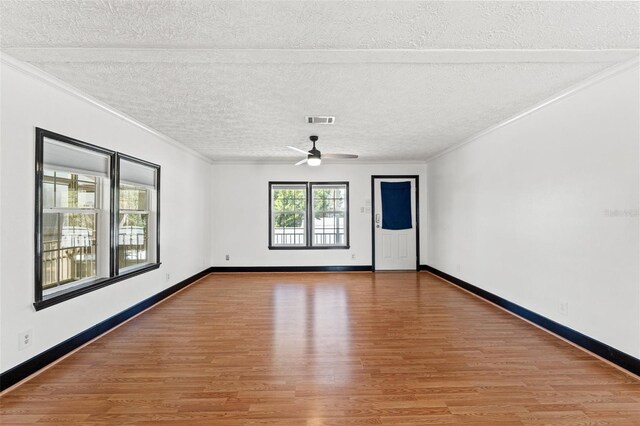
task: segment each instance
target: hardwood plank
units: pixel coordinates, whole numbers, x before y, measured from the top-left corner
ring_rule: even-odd
[[[135,424],[244,425],[557,424],[640,424],[640,381],[562,341],[425,272],[389,273],[293,273],[213,274],[81,350],[1,398],[0,415],[1,424],[84,424],[88,425]]]

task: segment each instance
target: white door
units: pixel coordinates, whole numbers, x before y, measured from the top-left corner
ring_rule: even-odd
[[[415,178],[374,178],[374,208],[375,270],[416,270],[417,266],[416,240],[417,236],[416,227],[416,183]],[[383,215],[381,191],[381,182],[411,182],[411,228],[407,229],[393,230],[383,228]]]

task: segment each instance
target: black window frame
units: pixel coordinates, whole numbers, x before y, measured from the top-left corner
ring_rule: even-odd
[[[35,132],[35,202],[34,215],[35,219],[34,238],[34,307],[37,311],[141,274],[157,269],[161,266],[160,255],[160,180],[161,166],[150,162],[51,131],[36,127]],[[45,138],[108,156],[110,163],[109,171],[110,175],[109,196],[110,203],[109,210],[109,250],[108,254],[109,272],[109,277],[97,278],[84,284],[44,296],[42,287],[43,269],[43,218],[44,214],[43,193],[44,167],[44,142]],[[146,264],[138,268],[130,270],[123,274],[119,273],[117,253],[118,247],[117,222],[119,207],[119,169],[120,159],[124,159],[156,169],[156,258],[154,263]]]
[[[114,242],[113,263],[115,276],[127,276],[134,274],[140,270],[144,272],[148,270],[156,269],[155,265],[160,265],[160,171],[160,166],[150,162],[121,153],[116,153],[116,159],[117,165],[116,170],[117,180],[113,194],[115,198],[116,203],[113,207],[114,211],[112,217],[113,225],[110,229],[112,232],[112,238]],[[122,274],[120,272],[118,249],[118,240],[119,226],[118,226],[120,211],[120,163],[121,159],[147,167],[155,169],[156,175],[156,208],[155,212],[156,218],[156,262],[142,265],[138,267],[134,267]]]
[[[350,222],[349,181],[268,181],[269,192],[268,205],[268,225],[269,229],[268,242],[268,250],[331,250],[350,249]],[[306,188],[306,196],[305,217],[306,221],[305,238],[305,245],[299,245],[297,246],[273,245],[273,228],[272,224],[273,214],[272,208],[273,200],[273,187],[277,185],[304,185]],[[319,185],[344,185],[346,190],[345,195],[345,245],[313,245],[313,232],[312,228],[313,204],[313,195],[312,191],[313,187]]]

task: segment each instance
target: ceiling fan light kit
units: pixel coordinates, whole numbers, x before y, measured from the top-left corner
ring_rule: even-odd
[[[316,157],[312,157],[310,156],[307,161],[307,164],[310,166],[319,166],[321,163],[321,158]]]
[[[322,161],[322,156],[321,152],[317,149],[315,144],[319,136],[313,135],[309,137],[309,138],[313,144],[312,150],[307,151],[291,146],[286,146],[289,148],[297,152],[302,153],[307,155],[308,157],[296,163],[295,166],[301,165],[306,163],[310,166],[319,166]],[[359,157],[355,154],[347,154],[328,153],[324,154],[324,158],[343,159],[354,159]]]

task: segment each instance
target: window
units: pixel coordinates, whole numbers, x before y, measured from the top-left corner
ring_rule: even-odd
[[[348,237],[348,182],[270,182],[269,186],[270,194],[270,249],[308,249],[331,248],[349,248]]]
[[[100,181],[99,177],[45,169],[43,189],[44,193],[43,228],[43,294],[49,294],[88,278],[96,277],[98,273],[97,255],[98,251],[98,243],[103,241],[98,236],[98,217],[100,213],[97,191]]]
[[[159,167],[112,151],[41,129],[36,129],[35,290],[35,308],[40,309],[145,271],[159,267],[158,224],[157,218]],[[119,238],[114,237],[115,227]],[[114,219],[119,214],[120,222]]]
[[[118,267],[120,272],[124,272],[146,264],[154,263],[157,255],[156,234],[156,219],[155,208],[157,204],[157,198],[156,183],[157,179],[155,167],[147,165],[143,162],[119,155],[120,176],[119,183],[118,242]]]
[[[313,225],[312,229],[313,241],[313,246],[346,246],[345,224],[347,207],[347,184],[314,184],[313,182],[310,186],[313,199]]]
[[[272,216],[273,224],[272,245],[277,246],[302,247],[306,247],[306,225],[307,185],[306,184],[293,184],[273,185],[271,189],[272,191]]]

